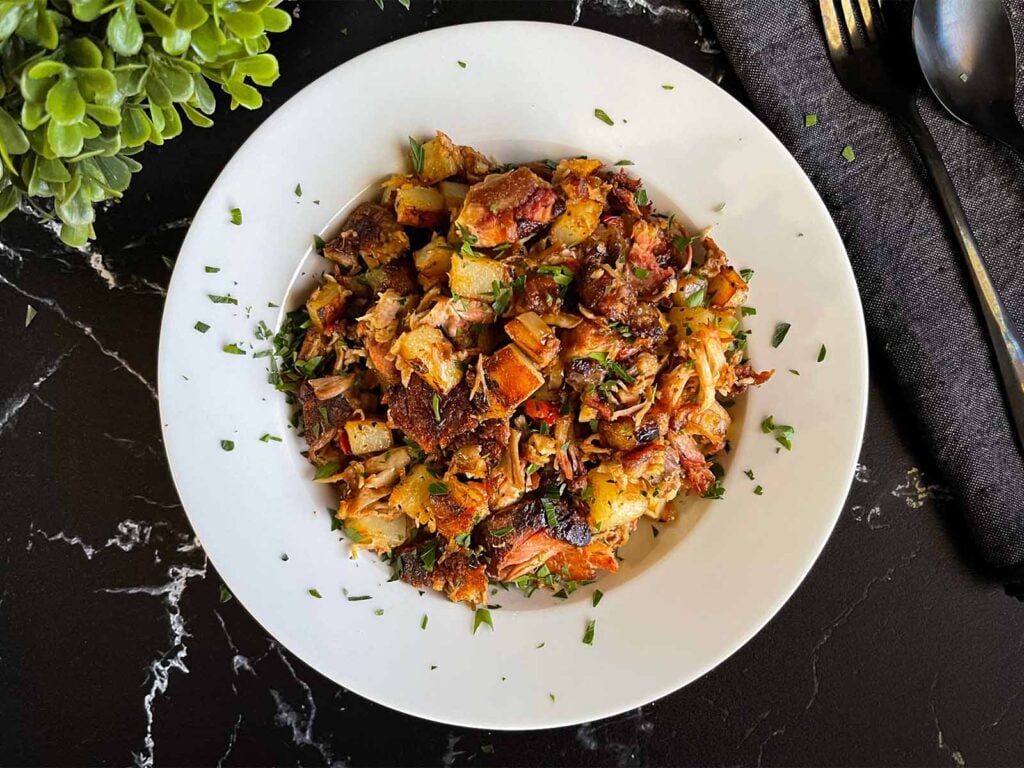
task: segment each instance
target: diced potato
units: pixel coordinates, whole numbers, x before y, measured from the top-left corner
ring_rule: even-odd
[[[552,220],[557,197],[550,185],[527,168],[521,167],[504,174],[492,175],[482,182],[471,187],[456,222],[457,226],[467,231],[476,238],[475,245],[481,248],[490,248],[507,243],[513,243],[535,232]]]
[[[542,368],[548,365],[558,353],[560,346],[560,342],[552,329],[535,313],[531,311],[522,314],[505,324],[505,330],[508,335],[531,360]]]
[[[414,252],[413,259],[418,275],[419,284],[426,290],[441,282],[451,269],[452,251],[445,238],[436,234],[427,245]]]
[[[500,287],[507,287],[510,281],[507,267],[504,263],[484,257],[467,257],[456,253],[451,256],[450,287],[453,295],[480,300],[495,300],[495,283]]]
[[[488,408],[481,418],[485,419],[506,418],[544,384],[544,377],[514,344],[509,344],[496,352],[486,360],[483,367],[487,383]]]
[[[361,550],[365,549],[380,554],[385,554],[406,541],[410,532],[410,520],[404,515],[373,515],[346,519],[344,527],[345,533],[352,543],[351,547],[353,557]]]
[[[355,455],[360,455],[376,453],[389,449],[394,445],[391,431],[385,421],[365,420],[354,420],[345,422],[344,427],[351,453]]]
[[[429,518],[428,505],[430,497],[429,489],[430,485],[438,481],[425,465],[419,464],[410,469],[409,473],[405,477],[392,492],[388,501],[390,507],[403,513],[420,524],[425,524]]]
[[[589,503],[590,510],[589,519],[592,529],[606,531],[628,523],[648,512],[650,505],[649,499],[641,494],[644,490],[642,482],[628,476],[620,465],[613,463],[604,463],[588,472],[588,483],[592,491],[592,497]]]
[[[735,308],[743,305],[747,298],[749,291],[747,284],[735,269],[731,267],[725,267],[716,275],[709,280],[707,288],[707,297],[711,306],[715,308]]]
[[[429,326],[421,326],[413,330],[403,333],[391,348],[391,353],[397,355],[396,366],[403,375],[403,381],[407,382],[413,372],[418,373],[435,392],[446,394],[462,380],[463,370],[455,358],[453,346],[439,329]]]
[[[336,283],[332,275],[327,275],[324,283],[311,293],[306,303],[306,309],[309,313],[309,321],[317,331],[322,331],[332,326],[345,308],[345,301],[351,294]]]
[[[489,511],[487,490],[483,482],[463,482],[450,475],[443,482],[443,486],[448,492],[431,494],[428,501],[428,510],[430,518],[427,523],[428,530],[437,531],[449,539],[461,534],[468,533],[478,522],[486,517]]]
[[[481,180],[492,171],[494,167],[490,160],[484,155],[471,147],[463,145],[459,147],[462,161],[463,174],[468,181],[475,183]]]
[[[558,184],[562,182],[567,176],[572,175],[583,177],[589,176],[601,168],[603,164],[600,159],[588,158],[566,158],[559,161],[552,178],[553,183]]]
[[[447,135],[438,131],[435,138],[422,145],[424,157],[422,170],[417,176],[424,182],[432,185],[457,174],[461,172],[462,168],[461,154],[458,148]]]
[[[440,192],[444,198],[449,211],[455,213],[461,208],[469,189],[469,185],[462,183],[447,181],[443,181],[437,185]]]
[[[431,187],[415,186],[408,186],[397,190],[395,197],[395,207],[398,223],[403,225],[431,229],[438,229],[444,226],[448,220],[448,213],[444,198],[438,190]]]
[[[555,219],[550,231],[551,237],[566,246],[571,247],[586,239],[597,229],[603,207],[601,203],[592,200],[567,201],[565,211]]]

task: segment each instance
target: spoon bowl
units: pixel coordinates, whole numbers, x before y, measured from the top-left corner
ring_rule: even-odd
[[[1014,41],[1009,19],[1002,0],[915,0],[912,29],[914,44],[923,75],[936,98],[954,117],[1010,147],[1024,159],[1024,130],[1017,117],[1014,104],[1016,68]]]

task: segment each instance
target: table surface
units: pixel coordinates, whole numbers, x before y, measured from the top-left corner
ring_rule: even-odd
[[[125,202],[102,214],[95,246],[85,252],[64,248],[40,225],[13,215],[0,229],[0,323],[6,330],[0,386],[0,765],[36,765],[531,764],[560,765],[1003,765],[1024,763],[1024,608],[980,576],[955,504],[935,474],[880,360],[872,372],[868,425],[856,480],[834,534],[803,585],[764,630],[719,668],[663,700],[610,720],[539,733],[484,732],[436,725],[379,707],[322,678],[273,641],[236,601],[219,603],[220,580],[191,532],[166,466],[156,404],[156,347],[169,268],[201,197],[237,147],[275,108],[312,79],[361,52],[423,29],[485,19],[537,19],[588,26],[644,43],[689,65],[743,98],[696,3],[619,0],[572,2],[414,2],[410,13],[391,0],[382,13],[372,2],[302,2],[291,30],[272,41],[284,72],[259,112],[219,110],[212,130],[191,129],[162,148],[148,148]],[[40,312],[30,327],[23,328],[27,303]]]

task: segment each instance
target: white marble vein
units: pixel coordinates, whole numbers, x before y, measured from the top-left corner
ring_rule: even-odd
[[[154,707],[156,699],[167,692],[172,670],[178,670],[187,675],[189,671],[184,661],[189,653],[185,640],[188,635],[185,621],[180,608],[180,602],[190,580],[206,578],[208,566],[206,554],[202,552],[200,565],[174,564],[168,568],[166,583],[153,586],[146,585],[103,589],[104,592],[119,594],[141,594],[161,598],[165,607],[169,632],[169,648],[148,664],[149,687],[143,699],[146,725],[142,751],[133,754],[134,763],[139,768],[153,768],[155,756],[155,742],[153,732],[155,717]],[[177,552],[201,551],[197,538],[177,546]]]
[[[65,311],[55,300],[30,293],[10,281],[0,273],[0,283],[6,285],[24,297],[43,305],[56,313],[60,318],[80,331],[95,344],[104,355],[116,361],[123,370],[130,374],[143,384],[154,400],[158,399],[155,386],[136,370],[116,351],[109,348],[99,340],[90,326],[71,317]]]
[[[932,700],[929,704],[933,719],[936,735],[936,742],[937,746],[940,751],[949,755],[955,768],[965,768],[966,762],[961,752],[950,745],[947,741],[940,724],[934,699],[936,689],[938,682],[938,673],[935,673],[930,689]]]
[[[454,764],[458,756],[463,755],[465,752],[455,749],[461,737],[453,732],[449,732],[447,736],[446,749],[441,758],[441,764],[447,768],[451,768]]]
[[[757,756],[756,765],[759,768],[763,765],[763,759],[765,750],[768,744],[776,738],[786,733],[786,726],[783,726],[777,729],[773,729],[765,739],[760,744]]]
[[[136,293],[149,293],[161,296],[166,296],[166,289],[161,285],[138,275],[133,275],[127,283],[121,282],[113,272],[107,267],[102,253],[94,246],[78,249],[88,257],[88,263],[90,267],[103,281],[107,286],[108,290],[125,290]]]
[[[59,370],[63,363],[76,347],[72,346],[63,352],[47,365],[40,376],[33,382],[26,391],[4,401],[3,405],[0,409],[0,435],[2,435],[8,427],[13,425],[19,412],[40,387],[44,383]]]
[[[899,567],[906,565],[919,555],[921,546],[919,543],[912,552],[901,558],[900,563],[889,568],[883,575],[872,578],[867,584],[859,597],[839,613],[812,648],[811,659],[812,692],[808,701],[805,706],[805,711],[810,709],[816,701],[820,688],[820,680],[818,670],[818,665],[822,649],[827,645],[836,631],[847,622],[856,609],[867,601],[876,586],[882,583],[891,582],[894,574]]]
[[[116,548],[124,552],[128,552],[139,546],[148,546],[154,525],[150,523],[126,519],[117,524],[117,534],[109,538],[102,544],[91,544],[84,541],[77,535],[70,535],[62,530],[52,535],[30,523],[29,543],[26,549],[30,550],[33,537],[41,538],[48,542],[62,542],[79,548],[88,560],[92,559],[95,555],[110,548]]]
[[[317,713],[317,706],[311,689],[307,683],[299,677],[283,650],[277,643],[273,642],[272,647],[291,676],[305,694],[305,704],[299,708],[305,710],[305,715],[297,710],[275,689],[270,690],[276,709],[274,720],[276,725],[290,729],[294,745],[314,748],[328,766],[341,768],[345,762],[333,758],[333,751],[328,743],[314,738],[314,724]]]

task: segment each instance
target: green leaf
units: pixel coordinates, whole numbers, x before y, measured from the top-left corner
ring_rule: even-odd
[[[73,247],[80,247],[85,245],[93,234],[92,225],[74,225],[63,223],[60,230],[59,237],[66,244]]]
[[[165,125],[162,132],[165,139],[170,139],[179,135],[182,131],[182,124],[179,114],[173,105],[162,109]]]
[[[14,171],[11,155],[21,155],[29,151],[30,146],[28,138],[22,130],[17,121],[4,110],[0,108],[0,155],[5,166]]]
[[[178,0],[171,14],[171,20],[177,28],[191,31],[201,26],[210,17],[207,12],[197,0]]]
[[[15,31],[22,20],[24,10],[23,6],[12,4],[5,4],[0,7],[0,43],[5,42]]]
[[[79,68],[74,71],[80,84],[87,89],[86,94],[88,101],[94,102],[98,99],[105,100],[114,96],[117,90],[117,81],[114,75],[106,69],[96,68]]]
[[[170,101],[181,102],[191,98],[194,88],[194,82],[191,74],[170,64],[158,60],[154,60],[151,72],[150,79],[156,78],[166,89]],[[168,106],[168,103],[161,103],[160,106]]]
[[[233,595],[228,589],[225,585],[221,584],[219,591],[219,597],[218,599],[221,604],[226,603],[233,599]]]
[[[610,126],[615,124],[614,122],[603,109],[598,108],[594,110],[594,116],[598,119]]]
[[[214,111],[216,104],[215,96],[208,83],[205,77],[201,75],[193,75],[193,105],[203,112],[209,114]]]
[[[21,191],[12,184],[5,187],[0,193],[0,221],[4,220],[11,212],[17,208],[21,200]]]
[[[144,37],[141,25],[135,12],[133,0],[127,0],[116,12],[111,15],[107,28],[106,39],[112,50],[122,56],[133,56],[138,53],[142,46]]]
[[[596,620],[588,620],[582,641],[584,644],[591,645],[593,644],[595,634]]]
[[[262,16],[259,14],[240,11],[232,13],[231,12],[222,14],[221,18],[225,26],[239,38],[252,38],[264,33],[264,25]]]
[[[844,159],[848,162],[852,162],[856,159],[856,155],[851,145],[846,145],[842,151],[842,155]]]
[[[260,17],[263,23],[265,31],[274,33],[283,32],[290,28],[292,19],[290,14],[280,9],[267,7],[260,12]]]
[[[213,121],[208,117],[187,103],[183,103],[180,105],[187,119],[193,124],[202,128],[207,128],[213,126]]]
[[[475,635],[478,629],[482,624],[486,624],[493,632],[494,628],[491,615],[489,610],[485,608],[478,608],[474,614],[473,633]]]
[[[262,86],[270,86],[279,78],[279,67],[277,59],[268,53],[257,56],[250,57],[237,61],[234,66],[235,74],[242,78],[248,76],[256,83]]]
[[[64,49],[66,62],[74,67],[91,68],[103,67],[103,56],[99,47],[89,37],[79,37],[71,40],[65,44]]]
[[[122,117],[121,136],[124,147],[138,147],[144,145],[151,135],[152,126],[143,109],[134,106],[127,109]]]
[[[101,15],[106,4],[105,0],[70,0],[72,13],[75,18],[81,21],[93,21]]]
[[[71,125],[79,122],[85,114],[85,101],[82,97],[76,81],[71,76],[62,76],[58,82],[48,93],[46,99],[46,108],[54,120],[61,125]]]
[[[71,175],[63,163],[59,160],[55,159],[39,158],[36,165],[36,172],[43,180],[53,183],[65,183],[71,180]]]
[[[425,158],[424,150],[421,143],[410,135],[408,138],[410,150],[410,154],[414,172],[418,174],[422,172],[424,164]]]
[[[87,104],[85,113],[104,126],[118,126],[121,122],[121,111],[113,107],[96,104]]]
[[[319,599],[323,599],[321,594],[316,588],[312,588],[307,590],[308,594],[313,597]]]
[[[52,119],[47,125],[46,138],[57,157],[73,157],[81,151],[84,143],[84,138],[80,125],[62,125]]]
[[[27,69],[28,78],[37,79],[42,79],[50,77],[63,75],[68,67],[62,62],[52,60],[41,60]]]
[[[52,50],[56,48],[59,42],[59,34],[54,19],[57,14],[46,9],[43,3],[37,0],[36,5],[36,19],[35,32],[36,38],[41,45],[46,48]]]
[[[162,38],[167,38],[174,37],[179,31],[169,16],[161,10],[156,7],[148,0],[137,0],[146,18],[149,22],[155,32]]]
[[[119,192],[125,191],[131,182],[131,171],[127,165],[121,158],[115,156],[113,157],[97,157],[93,161],[101,172],[107,185],[111,188]]]
[[[192,47],[203,61],[212,62],[217,61],[227,39],[212,18],[192,32]]]
[[[775,348],[779,347],[786,337],[791,327],[791,323],[777,323],[771,340],[771,346]]]
[[[231,108],[241,105],[249,109],[258,109],[262,104],[262,96],[255,88],[239,80],[229,81],[223,85],[224,90],[232,96]]]

